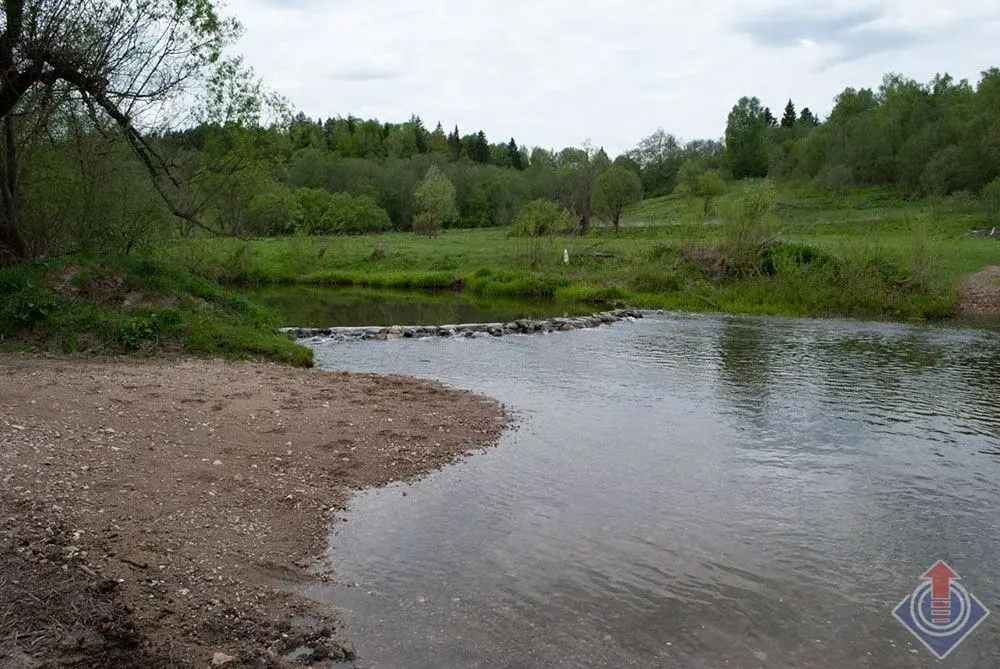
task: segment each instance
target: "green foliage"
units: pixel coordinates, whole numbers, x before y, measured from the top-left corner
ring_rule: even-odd
[[[1000,176],[991,182],[983,189],[982,198],[986,205],[989,225],[995,227],[1000,226]]]
[[[415,217],[413,221],[412,228],[413,232],[417,234],[432,237],[436,236],[441,231],[441,221],[433,215],[427,212],[422,212]]]
[[[294,193],[291,209],[296,228],[303,233],[312,235],[347,234],[362,234],[384,232],[391,229],[391,222],[387,213],[371,197],[364,195],[357,196],[346,193],[329,193],[322,189],[302,188]]]
[[[424,178],[417,186],[414,193],[417,214],[421,214],[435,222],[438,228],[456,220],[459,214],[456,201],[457,192],[455,187],[436,165],[428,170]]]
[[[194,353],[237,358],[262,358],[302,365],[311,365],[311,352],[275,330],[279,324],[275,315],[179,268],[142,258],[119,256],[70,256],[51,261],[33,261],[17,267],[0,269],[0,343],[4,346],[26,346],[32,349],[95,353],[154,353],[182,348]]]
[[[767,132],[768,124],[765,120],[763,108],[758,98],[743,97],[731,111],[728,118],[725,137],[728,161],[734,177],[741,178],[766,176],[769,167],[771,150]]]
[[[246,229],[249,234],[262,237],[290,235],[294,233],[296,226],[293,195],[288,189],[280,186],[276,186],[255,196],[249,203],[246,218]]]
[[[752,185],[728,203],[723,209],[723,248],[725,252],[726,271],[737,276],[746,276],[759,271],[762,265],[762,258],[765,246],[771,239],[771,219],[776,206],[776,194],[773,184],[768,181],[762,181]]]
[[[592,205],[595,213],[612,224],[615,230],[619,229],[621,217],[627,208],[640,201],[642,197],[642,184],[638,175],[630,169],[617,165],[611,165],[598,177],[593,194]]]
[[[796,125],[797,119],[796,110],[793,101],[789,99],[784,109],[783,115],[780,124],[782,128],[792,128]]]
[[[514,219],[513,234],[517,237],[541,237],[567,233],[575,227],[575,221],[573,215],[556,203],[549,200],[535,200],[523,206]]]
[[[698,180],[696,192],[697,195],[704,198],[711,198],[723,195],[726,191],[726,184],[721,174],[715,170],[707,170],[700,175]]]

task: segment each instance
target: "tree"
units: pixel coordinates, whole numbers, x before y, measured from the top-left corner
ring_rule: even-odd
[[[458,160],[462,152],[462,140],[460,135],[458,126],[456,125],[454,129],[447,137],[447,142],[451,160]]]
[[[778,122],[769,108],[765,108],[763,111],[763,117],[765,125],[769,128],[776,127],[778,124]]]
[[[712,198],[720,196],[724,194],[726,190],[725,182],[721,174],[715,170],[706,170],[698,179],[696,194],[704,199],[704,212],[706,219],[709,214]]]
[[[525,167],[522,154],[515,139],[512,137],[507,147],[510,159],[510,163],[513,168],[519,171],[523,171]]]
[[[721,174],[716,170],[711,170],[707,168],[704,160],[699,158],[689,158],[682,166],[678,173],[678,184],[675,192],[685,197],[690,205],[694,205],[693,198],[703,198],[703,214],[707,218],[710,209],[711,199],[725,193],[725,182]]]
[[[456,188],[436,165],[430,167],[424,178],[416,187],[414,194],[417,216],[422,215],[437,223],[438,228],[456,220],[459,214],[456,203]]]
[[[599,176],[596,182],[592,200],[595,213],[600,217],[610,222],[617,234],[619,229],[621,216],[627,208],[641,200],[642,196],[642,183],[637,174],[631,170],[618,165],[612,165]]]
[[[730,167],[735,178],[760,177],[766,176],[770,160],[770,144],[767,131],[768,127],[764,111],[758,98],[742,97],[729,114],[726,131],[726,146]]]
[[[780,124],[784,128],[792,128],[795,126],[797,118],[796,111],[793,101],[789,99],[786,105]]]
[[[677,171],[684,160],[684,150],[677,137],[665,132],[662,128],[640,141],[635,148],[628,152],[627,156],[636,162],[640,168],[640,176],[646,194],[650,196],[665,195],[675,188]]]
[[[798,123],[801,126],[808,128],[815,127],[819,122],[817,118],[807,106],[801,111]]]
[[[568,147],[559,153],[557,160],[558,167],[561,199],[566,207],[576,212],[580,222],[579,231],[582,236],[589,232],[592,212],[592,198],[599,174],[610,165],[610,161],[603,149],[594,152],[588,148],[581,149]]]
[[[3,31],[0,35],[0,110],[5,148],[2,175],[3,220],[0,224],[0,261],[18,262],[25,257],[25,244],[20,231],[18,160],[14,116],[41,90],[38,106],[69,105],[85,110],[100,127],[112,122],[145,166],[159,192],[174,214],[198,222],[194,214],[180,203],[173,192],[180,184],[180,178],[145,135],[164,111],[174,109],[200,85],[206,84],[224,46],[237,34],[238,24],[220,17],[214,0],[175,1],[171,0],[8,0],[3,3]],[[45,125],[48,117],[44,113],[37,118]]]

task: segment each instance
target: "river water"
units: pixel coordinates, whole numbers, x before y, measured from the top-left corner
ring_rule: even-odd
[[[406,373],[485,393],[507,403],[519,418],[498,446],[416,483],[359,493],[336,529],[328,559],[341,584],[309,591],[343,612],[344,633],[356,646],[362,668],[738,667],[1000,667],[1000,332],[863,323],[720,316],[658,315],[633,323],[553,335],[320,344],[316,359],[327,369]],[[941,664],[890,613],[920,582],[925,571],[942,558],[961,575],[964,587],[995,613]]]

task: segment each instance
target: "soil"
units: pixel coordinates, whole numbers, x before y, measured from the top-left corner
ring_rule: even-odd
[[[486,398],[415,379],[301,370],[281,366],[201,361],[56,359],[33,357],[0,357],[0,668],[81,667],[255,667],[296,666],[281,658],[297,648],[314,668],[354,659],[336,636],[332,613],[294,592],[304,584],[334,577],[310,568],[326,548],[330,528],[352,489],[409,480],[495,442],[507,421],[503,406]]]
[[[959,297],[958,311],[960,316],[974,318],[991,318],[1000,317],[1000,266],[991,266],[967,279],[960,290]]]

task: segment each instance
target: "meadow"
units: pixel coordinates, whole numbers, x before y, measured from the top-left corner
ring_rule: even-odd
[[[785,186],[778,188],[774,210],[748,239],[718,215],[703,216],[704,204],[674,195],[646,200],[627,211],[620,232],[598,226],[588,236],[566,235],[520,238],[503,228],[446,231],[434,238],[399,232],[368,236],[290,237],[251,240],[221,239],[181,240],[160,248],[158,257],[208,279],[233,286],[303,284],[467,292],[487,297],[538,298],[693,311],[712,311],[803,316],[843,316],[905,320],[937,320],[955,315],[957,290],[964,277],[1000,261],[1000,241],[967,236],[970,230],[985,228],[987,215],[972,201],[960,198],[910,200],[891,189],[881,188],[838,193]],[[756,185],[752,181],[735,184],[728,194],[712,202],[712,212],[724,211]],[[564,264],[564,249],[570,253],[570,264]]]

